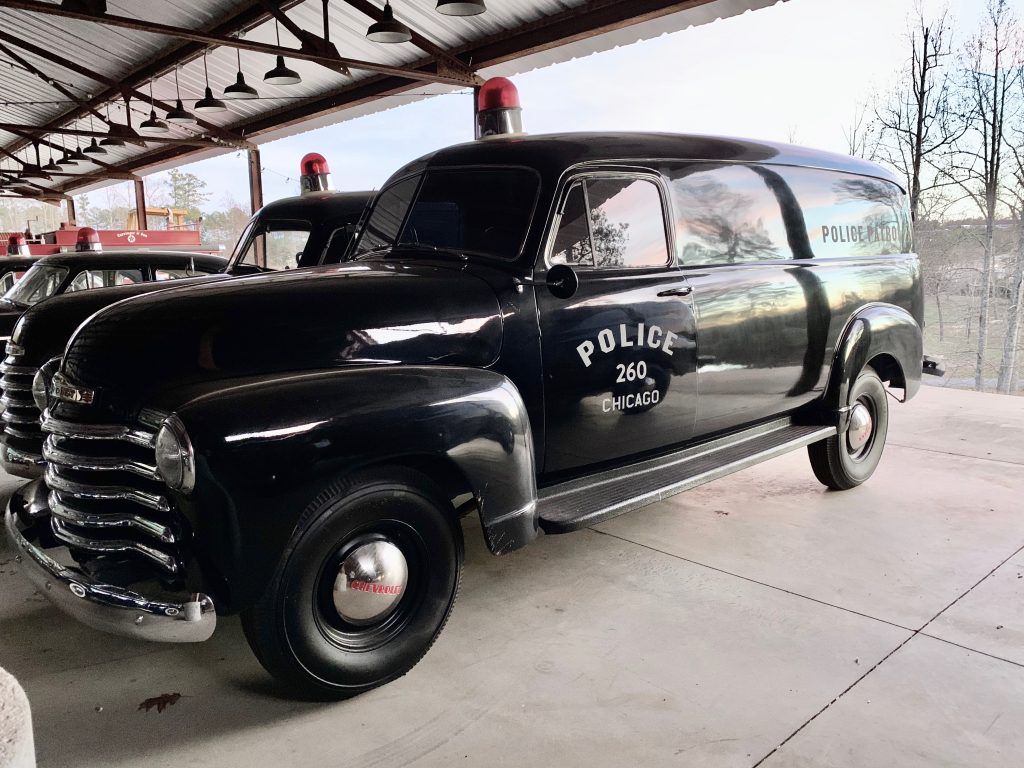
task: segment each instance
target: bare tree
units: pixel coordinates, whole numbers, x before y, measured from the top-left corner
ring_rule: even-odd
[[[869,119],[869,106],[862,102],[857,102],[854,107],[850,121],[843,129],[844,138],[847,144],[846,150],[849,155],[873,161],[878,159],[880,136],[878,124],[873,114]]]
[[[997,392],[1008,393],[1016,391],[1020,367],[1018,359],[1021,339],[1022,312],[1024,308],[1024,125],[1015,132],[1017,140],[1010,146],[1010,158],[1012,162],[1014,183],[1008,191],[1009,203],[1017,231],[1017,239],[1011,274],[1006,290],[1009,305],[1007,311],[1007,322],[997,382]]]
[[[964,134],[966,126],[954,102],[956,91],[953,74],[946,65],[951,56],[952,29],[945,11],[935,19],[926,18],[921,0],[916,0],[913,19],[907,33],[910,55],[894,89],[875,108],[879,139],[878,156],[902,172],[907,181],[912,217],[916,222],[922,194],[932,188],[952,182],[931,172],[927,166],[936,162],[943,151]]]
[[[1004,158],[1008,128],[1017,110],[1016,91],[1020,76],[1017,58],[1018,42],[1017,22],[1005,0],[988,0],[985,17],[980,32],[965,46],[962,89],[967,110],[967,132],[955,142],[941,170],[943,176],[960,187],[966,197],[977,206],[984,219],[983,252],[977,321],[978,325],[975,388],[981,390],[984,386],[985,362],[994,278],[994,235],[996,218],[1000,208],[1000,194],[1005,182]]]

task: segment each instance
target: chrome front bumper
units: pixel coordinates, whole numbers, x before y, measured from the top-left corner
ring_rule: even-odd
[[[16,558],[20,568],[37,589],[62,611],[91,627],[106,632],[144,640],[179,643],[204,641],[212,635],[216,626],[216,615],[212,599],[203,594],[191,595],[180,601],[156,600],[117,586],[98,583],[78,568],[62,564],[30,541],[23,532],[16,510],[19,505],[38,512],[40,494],[45,494],[45,487],[37,480],[16,491],[7,506],[5,521],[7,533],[16,550]]]

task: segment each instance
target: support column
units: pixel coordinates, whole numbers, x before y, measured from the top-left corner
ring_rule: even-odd
[[[140,178],[134,179],[135,191],[135,197],[137,220],[137,230],[144,230],[148,228],[146,209],[147,207],[146,202],[144,181]]]
[[[254,148],[247,151],[250,200],[251,213],[255,214],[257,210],[263,207],[263,195],[261,158],[259,150]],[[266,253],[264,237],[259,235],[254,242],[254,254],[257,265],[261,267],[266,267]]]
[[[70,228],[77,226],[77,219],[75,203],[72,197],[68,196],[65,200],[67,217],[67,222]]]

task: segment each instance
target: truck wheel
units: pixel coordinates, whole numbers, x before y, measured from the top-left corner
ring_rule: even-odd
[[[402,467],[385,471],[355,474],[328,487],[304,512],[270,584],[255,606],[241,614],[244,633],[260,663],[294,695],[321,700],[347,698],[384,684],[405,674],[425,655],[445,625],[456,598],[460,582],[463,554],[462,534],[451,505],[427,477]]]
[[[867,367],[858,377],[851,388],[850,396],[851,412],[849,429],[844,433],[807,446],[812,468],[818,480],[833,490],[846,490],[858,486],[871,476],[878,464],[884,448],[888,423],[888,412],[885,388],[875,371]]]

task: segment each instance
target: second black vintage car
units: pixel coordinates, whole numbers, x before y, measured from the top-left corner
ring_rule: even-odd
[[[377,196],[349,264],[166,291],[109,307],[78,328],[53,379],[45,422],[47,475],[12,498],[6,520],[26,572],[58,606],[90,625],[140,638],[194,642],[211,636],[218,614],[240,612],[247,638],[260,662],[295,693],[319,697],[350,696],[402,676],[426,653],[445,623],[459,589],[463,549],[459,513],[478,512],[490,551],[503,555],[527,544],[538,534],[575,530],[805,445],[816,476],[833,489],[853,488],[873,474],[888,430],[886,383],[911,398],[920,384],[922,299],[918,261],[912,252],[906,195],[892,175],[872,163],[783,145],[700,136],[567,134],[494,138],[441,150],[400,169]]]
[[[130,297],[165,289],[168,285],[162,281],[137,283],[95,290],[67,292],[45,302],[38,302],[23,312],[14,335],[19,342],[6,342],[6,358],[0,368],[0,433],[0,466],[10,474],[30,478],[40,477],[43,465],[43,434],[40,428],[42,410],[37,402],[39,392],[33,393],[33,383],[42,368],[39,384],[44,392],[61,353],[76,327],[99,309]],[[175,283],[182,286],[260,272],[336,263],[344,257],[357,223],[372,197],[371,192],[308,191],[310,184],[306,182],[307,193],[272,202],[260,209],[246,226],[223,273]],[[281,247],[287,238],[287,250]]]

